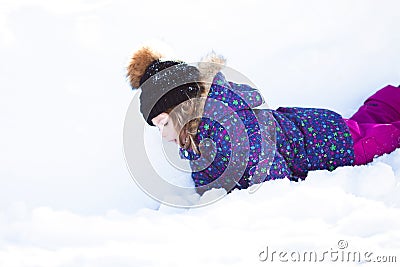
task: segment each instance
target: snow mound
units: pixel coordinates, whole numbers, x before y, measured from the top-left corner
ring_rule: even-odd
[[[389,261],[400,260],[400,150],[379,158],[367,166],[351,167],[341,167],[332,172],[326,171],[311,172],[306,180],[298,183],[287,180],[266,181],[253,195],[246,190],[234,191],[218,202],[201,208],[183,209],[161,205],[159,210],[143,209],[134,214],[129,215],[113,210],[102,216],[84,216],[65,211],[58,211],[43,207],[28,211],[21,202],[0,215],[0,266],[61,266],[188,266],[205,266],[241,266],[284,265],[296,262],[297,266],[309,266],[309,255],[314,255],[319,262],[317,266],[358,266],[363,263],[372,266],[395,266],[395,263],[373,263],[383,259]],[[360,256],[354,263],[353,258],[347,259],[347,254]],[[208,194],[215,194],[212,189]]]

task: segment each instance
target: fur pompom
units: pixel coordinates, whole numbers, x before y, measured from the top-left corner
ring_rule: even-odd
[[[148,47],[143,47],[134,53],[129,64],[127,68],[127,76],[129,79],[130,84],[133,89],[135,89],[139,88],[140,84],[141,77],[143,76],[147,68],[152,62],[161,58],[162,58],[162,55]]]

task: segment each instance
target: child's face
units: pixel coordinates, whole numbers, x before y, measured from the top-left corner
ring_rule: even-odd
[[[174,142],[178,145],[178,135],[177,131],[176,131],[172,120],[168,113],[162,113],[152,119],[152,123],[159,128],[163,138],[169,142]]]

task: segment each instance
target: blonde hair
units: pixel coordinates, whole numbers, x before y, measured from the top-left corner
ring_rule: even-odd
[[[200,91],[199,95],[195,98],[190,99],[184,102],[173,108],[171,108],[166,111],[172,119],[175,129],[178,133],[178,142],[179,146],[185,149],[191,149],[197,154],[199,154],[199,145],[196,141],[196,137],[198,129],[204,109],[205,102],[209,91],[209,87],[206,87],[204,83],[197,82],[200,87]]]
[[[186,101],[171,109],[166,111],[170,115],[176,130],[178,132],[179,140],[178,139],[179,146],[185,149],[191,148],[195,153],[200,154],[199,149],[199,145],[196,140],[196,137],[203,113],[206,99],[213,81],[214,76],[225,66],[226,60],[222,55],[218,55],[213,51],[201,59],[201,62],[197,65],[200,72],[200,78],[201,82],[197,82],[200,87],[200,92],[197,98]]]

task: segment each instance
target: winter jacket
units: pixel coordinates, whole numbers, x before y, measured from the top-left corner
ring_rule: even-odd
[[[211,85],[204,108],[204,112],[197,131],[196,140],[200,145],[200,153],[196,154],[193,150],[180,148],[180,157],[189,160],[193,179],[198,193],[203,194],[207,189],[224,187],[229,194],[233,189],[243,189],[255,184],[270,180],[286,178],[295,181],[306,178],[308,171],[326,169],[331,171],[340,166],[353,165],[354,161],[353,141],[347,125],[340,115],[328,109],[288,107],[281,107],[276,110],[255,108],[265,102],[259,91],[245,84],[239,84],[227,81],[222,73],[218,72],[215,76]]]

